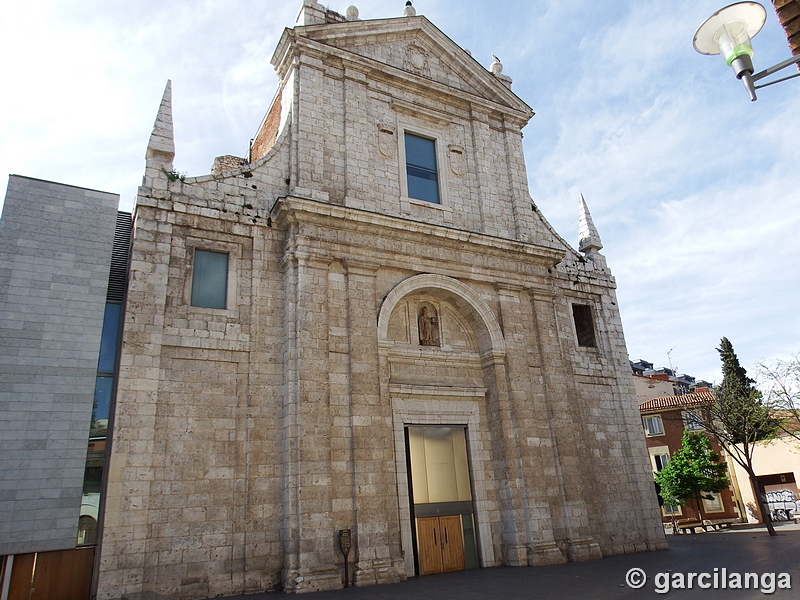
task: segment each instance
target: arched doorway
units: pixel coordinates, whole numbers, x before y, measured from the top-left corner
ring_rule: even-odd
[[[491,440],[487,402],[494,392],[490,389],[496,369],[504,369],[505,346],[500,328],[490,308],[473,289],[452,278],[431,274],[412,277],[400,283],[385,298],[379,317],[379,344],[386,386],[392,408],[398,483],[401,535],[407,574],[424,574],[497,564],[490,534],[491,503],[498,497],[489,457]]]

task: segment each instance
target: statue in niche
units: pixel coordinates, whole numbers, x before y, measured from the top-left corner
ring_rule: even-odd
[[[418,318],[419,344],[423,346],[439,346],[438,325],[438,320],[435,314],[429,316],[429,310],[428,306],[423,306],[420,310]]]

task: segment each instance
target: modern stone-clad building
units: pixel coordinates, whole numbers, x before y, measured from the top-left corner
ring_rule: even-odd
[[[304,0],[295,27],[285,30],[272,58],[281,86],[245,157],[218,156],[208,176],[184,177],[173,170],[172,85],[166,88],[146,154],[146,171],[136,202],[120,354],[115,367],[102,500],[98,502],[96,597],[103,600],[197,599],[270,590],[297,592],[394,582],[418,575],[466,568],[545,565],[666,548],[611,275],[585,201],[579,199],[580,243],[576,252],[550,227],[529,196],[520,132],[534,113],[515,93],[498,60],[487,70],[409,4],[402,17],[362,21],[353,7],[343,16]],[[93,358],[85,376],[100,376]]]
[[[9,180],[0,226],[0,598],[4,600],[57,598],[61,600],[83,600],[91,590],[109,420],[116,372],[117,342],[127,269],[130,214],[117,212],[118,195],[14,175]]]

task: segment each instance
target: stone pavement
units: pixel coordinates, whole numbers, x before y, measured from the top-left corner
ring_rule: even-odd
[[[403,583],[303,594],[303,600],[478,600],[498,598],[502,600],[567,599],[599,600],[653,598],[720,598],[731,599],[780,598],[800,600],[800,525],[777,524],[778,537],[770,538],[764,528],[743,528],[680,536],[668,535],[670,550],[608,557],[602,560],[545,567],[514,568],[510,567],[490,568],[412,578]],[[671,584],[677,573],[710,573],[708,581],[712,587],[715,568],[719,578],[730,581],[731,573],[757,573],[759,577],[758,587],[747,589],[701,589],[694,580],[691,589],[675,589]],[[770,587],[769,579],[761,580],[764,573],[789,573],[792,589],[776,589],[772,594],[761,593],[761,587],[768,591]],[[643,569],[649,578],[642,589],[633,589],[626,585],[626,573],[633,568]],[[271,593],[231,597],[226,600],[272,600],[282,595]],[[667,573],[671,583],[668,591],[661,575],[661,593],[657,593],[655,579],[658,573]]]

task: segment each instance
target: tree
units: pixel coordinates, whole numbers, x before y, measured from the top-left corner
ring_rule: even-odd
[[[721,461],[718,453],[714,452],[707,436],[700,432],[684,431],[680,449],[674,453],[665,467],[655,475],[655,481],[660,487],[660,495],[666,504],[685,506],[689,500],[695,500],[701,524],[703,522],[702,499],[714,499],[710,494],[720,492],[728,487],[727,465]]]
[[[790,359],[786,360],[777,359],[771,366],[764,363],[759,364],[759,379],[761,386],[765,391],[767,403],[773,410],[773,416],[779,415],[783,418],[778,419],[778,425],[784,432],[800,441],[800,352]]]
[[[730,341],[723,337],[719,349],[723,372],[723,381],[717,392],[717,402],[708,407],[708,413],[702,423],[703,427],[718,443],[747,473],[761,512],[765,524],[771,536],[776,535],[767,509],[761,496],[753,466],[753,454],[757,442],[768,440],[775,436],[779,430],[778,423],[773,417],[769,406],[763,402],[761,392],[754,386],[755,381],[747,376],[746,371],[740,364]]]

